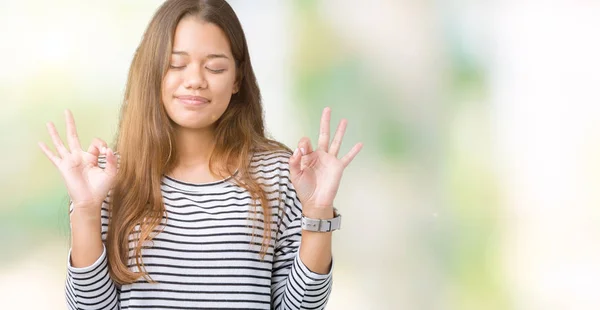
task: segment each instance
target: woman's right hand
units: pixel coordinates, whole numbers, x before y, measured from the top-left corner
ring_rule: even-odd
[[[83,212],[99,216],[102,203],[112,187],[117,175],[117,158],[113,151],[109,148],[103,146],[104,142],[98,139],[90,147],[87,152],[82,150],[79,141],[74,120],[71,113],[68,109],[65,113],[67,133],[67,139],[69,148],[65,147],[53,123],[49,122],[46,126],[59,155],[55,155],[43,142],[39,142],[39,146],[45,154],[58,169],[62,176],[74,207],[74,211]],[[98,166],[98,156],[101,154],[106,155],[106,167],[103,169]]]

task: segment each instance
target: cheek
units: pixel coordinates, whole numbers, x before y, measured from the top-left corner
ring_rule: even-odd
[[[221,98],[228,97],[232,95],[233,86],[234,82],[232,76],[222,76],[218,77],[215,77],[215,78],[210,88],[214,95],[216,95]]]
[[[171,74],[167,74],[163,80],[162,83],[162,89],[161,91],[163,99],[164,100],[171,98],[177,88],[178,84],[179,86],[179,81],[178,77]]]

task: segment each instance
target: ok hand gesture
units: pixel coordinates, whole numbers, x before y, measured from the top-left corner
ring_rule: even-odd
[[[343,172],[362,148],[362,143],[357,143],[343,158],[338,158],[338,154],[346,128],[347,121],[342,119],[330,144],[330,122],[331,108],[325,108],[322,115],[317,149],[313,152],[310,139],[304,137],[299,141],[298,148],[290,158],[289,162],[291,178],[297,194],[303,205],[303,212],[306,216],[316,218],[331,218],[334,198],[337,193]]]
[[[81,209],[82,212],[92,212],[89,214],[98,214],[102,204],[113,184],[117,173],[117,160],[116,156],[110,148],[102,147],[99,151],[93,144],[87,152],[82,150],[80,144],[76,129],[75,123],[71,112],[67,110],[65,113],[67,133],[67,139],[69,148],[65,147],[53,123],[51,122],[47,124],[48,131],[56,148],[58,155],[49,149],[47,145],[39,141],[39,146],[45,154],[58,169],[63,178],[75,210]],[[98,166],[98,158],[99,154],[106,154],[106,166],[104,170]]]

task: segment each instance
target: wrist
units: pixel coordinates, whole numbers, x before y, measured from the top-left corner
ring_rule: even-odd
[[[313,219],[330,219],[334,217],[334,210],[333,206],[312,206],[311,205],[303,207],[302,214],[307,217]]]
[[[72,211],[70,214],[70,218],[82,221],[91,221],[100,220],[101,216],[101,207],[95,205],[87,204],[72,204]]]
[[[96,212],[89,210],[82,210],[74,209],[70,216],[71,232],[72,240],[83,238],[84,240],[90,236],[95,236],[100,234],[101,230],[101,216],[99,210]]]

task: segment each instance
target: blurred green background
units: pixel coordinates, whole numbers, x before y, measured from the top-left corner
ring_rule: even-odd
[[[531,0],[520,2],[491,1],[327,0],[230,0],[246,31],[252,61],[261,87],[269,135],[293,147],[304,134],[316,142],[320,113],[325,106],[332,107],[332,131],[342,117],[350,120],[342,152],[361,140],[365,147],[346,172],[335,204],[344,215],[344,228],[335,234],[335,283],[328,309],[599,309],[600,297],[595,288],[600,284],[600,190],[600,95],[596,89],[600,83],[600,20],[600,3],[591,1],[539,3]],[[64,134],[63,109],[73,110],[83,146],[96,136],[111,142],[114,138],[128,67],[148,21],[162,1],[4,1],[0,1],[0,140],[2,147],[0,166],[0,298],[5,309],[64,309],[63,287],[69,241],[66,192],[58,172],[37,147],[37,141],[51,143],[44,124],[52,120]]]

